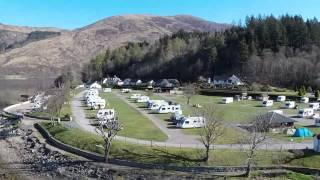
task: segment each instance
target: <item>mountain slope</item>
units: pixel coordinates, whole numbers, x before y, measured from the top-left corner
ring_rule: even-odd
[[[181,29],[188,31],[220,31],[230,27],[229,25],[210,22],[190,16],[184,15],[163,17],[147,15],[124,15],[111,17],[97,22],[93,24],[71,31],[67,31],[49,28],[43,29],[21,28],[21,31],[16,28],[10,28],[8,27],[0,29],[11,35],[0,35],[0,44],[5,40],[11,43],[9,50],[4,49],[0,55],[0,75],[8,74],[33,75],[37,75],[38,73],[54,75],[60,70],[69,65],[76,69],[80,68],[82,64],[88,61],[102,51],[108,48],[112,49],[123,45],[129,42],[137,42],[146,41],[151,42],[164,35],[169,35]],[[40,38],[29,38],[32,33],[37,33],[35,37],[42,37]],[[14,37],[16,32],[18,38],[10,41],[10,37]]]

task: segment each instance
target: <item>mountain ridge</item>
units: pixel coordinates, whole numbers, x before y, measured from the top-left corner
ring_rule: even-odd
[[[130,15],[122,15],[109,17],[83,27],[72,30],[67,30],[56,28],[43,28],[11,26],[5,25],[0,25],[0,75],[15,75],[36,76],[39,74],[58,74],[65,66],[71,66],[76,69],[80,69],[82,65],[103,51],[108,48],[113,49],[124,45],[129,42],[140,42],[144,41],[151,42],[165,35],[169,35],[181,29],[188,31],[201,31],[205,32],[222,31],[232,26],[227,24],[223,24],[207,21],[203,19],[187,15],[167,16],[141,15],[132,14]],[[32,38],[28,40],[32,33],[34,34]],[[1,53],[1,46],[5,47]]]

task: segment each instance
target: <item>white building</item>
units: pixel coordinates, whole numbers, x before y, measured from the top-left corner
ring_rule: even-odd
[[[215,76],[213,79],[213,85],[220,85],[225,86],[229,85],[238,86],[244,85],[244,84],[237,76],[233,75],[231,76]]]

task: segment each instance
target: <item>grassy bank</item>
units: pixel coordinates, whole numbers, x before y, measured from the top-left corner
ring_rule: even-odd
[[[216,150],[211,153],[211,159],[208,164],[206,164],[198,160],[203,156],[203,151],[198,149],[178,148],[153,147],[128,144],[123,142],[115,141],[111,150],[111,157],[120,159],[124,159],[144,163],[173,165],[182,166],[197,166],[201,165],[216,166],[240,166],[244,164],[246,159],[245,152],[234,150]],[[54,137],[63,142],[70,145],[93,152],[102,153],[102,147],[98,147],[102,145],[102,140],[99,136],[77,129],[70,129],[60,125],[53,126],[49,123],[44,123],[43,125]],[[292,158],[292,154],[288,152],[266,151],[260,151],[258,154],[258,165],[275,165],[279,164],[279,159],[285,159]]]

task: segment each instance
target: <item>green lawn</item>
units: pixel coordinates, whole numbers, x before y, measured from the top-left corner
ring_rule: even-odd
[[[125,102],[119,98],[113,93],[101,93],[102,97],[107,99],[108,107],[109,108],[114,108],[116,111],[120,121],[122,122],[124,126],[123,130],[119,132],[119,135],[135,138],[147,140],[163,141],[167,140],[168,137],[158,128],[146,117],[141,114],[137,109],[133,108],[130,106]]]
[[[237,166],[244,165],[246,157],[244,152],[237,150],[215,150],[210,154],[211,158],[208,164],[205,164],[199,160],[203,155],[203,151],[199,149],[175,148],[156,147],[126,144],[124,142],[114,141],[111,150],[111,157],[121,159],[130,160],[143,163],[160,164],[183,166],[197,166],[201,165],[218,166]],[[70,129],[60,125],[53,126],[49,123],[43,123],[42,125],[57,139],[67,144],[86,150],[99,153],[103,152],[101,146],[103,142],[99,136],[77,129]],[[272,165],[279,164],[278,157],[287,158],[292,158],[292,154],[288,152],[282,152],[262,151],[258,153],[258,165]]]

